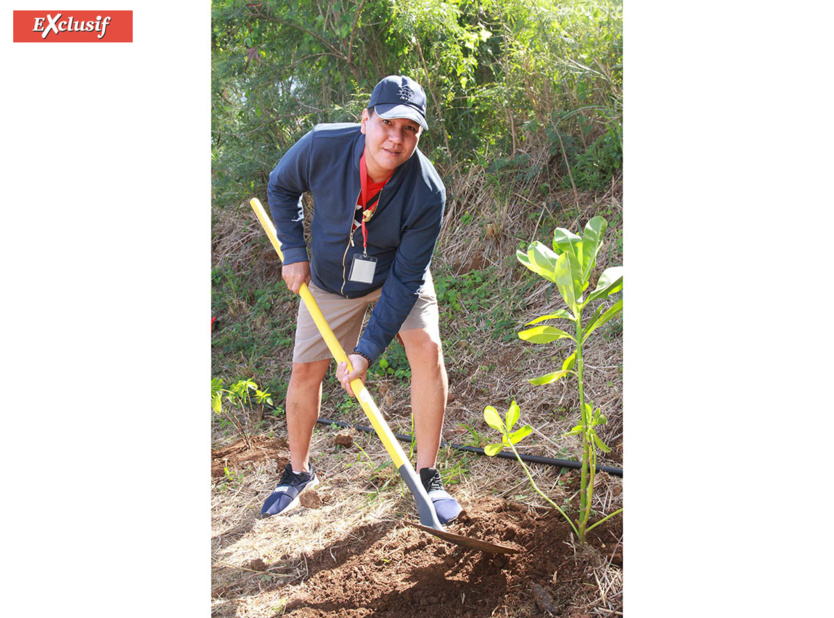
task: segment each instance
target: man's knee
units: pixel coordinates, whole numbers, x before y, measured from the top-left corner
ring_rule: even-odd
[[[322,382],[331,361],[327,360],[310,362],[304,363],[293,363],[292,368],[291,382],[301,386],[317,386]]]
[[[424,329],[411,329],[400,333],[408,357],[411,363],[416,363],[443,366],[443,358],[442,345],[439,336]]]

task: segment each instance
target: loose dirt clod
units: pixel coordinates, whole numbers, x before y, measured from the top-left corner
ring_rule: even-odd
[[[309,489],[301,494],[299,497],[299,503],[304,507],[314,509],[319,509],[322,505],[322,500],[317,491],[313,489]]]
[[[543,611],[551,615],[557,615],[561,613],[561,611],[549,593],[541,586],[539,584],[533,583],[531,586],[531,591],[537,606]]]
[[[348,448],[353,445],[353,436],[349,434],[340,434],[335,437],[334,442],[336,444]]]
[[[258,571],[267,571],[268,565],[260,558],[256,558],[247,564],[247,568],[251,570]]]

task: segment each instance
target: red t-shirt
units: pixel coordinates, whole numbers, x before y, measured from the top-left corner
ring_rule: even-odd
[[[364,222],[369,221],[375,212],[378,204],[379,194],[384,186],[390,178],[390,176],[381,182],[375,183],[368,177],[365,161],[364,151],[360,161],[360,169],[361,191],[357,202],[353,227],[352,232],[362,225],[364,214]]]

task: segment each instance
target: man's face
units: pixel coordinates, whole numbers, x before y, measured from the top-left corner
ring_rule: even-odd
[[[418,144],[421,131],[420,125],[409,119],[404,118],[384,119],[375,113],[371,116],[368,110],[364,108],[361,123],[361,132],[366,135],[365,150],[365,161],[368,174],[374,182],[379,182],[389,176],[399,166],[412,156]]]

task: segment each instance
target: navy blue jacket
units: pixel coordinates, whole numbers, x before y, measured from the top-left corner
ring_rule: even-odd
[[[378,259],[373,282],[366,285],[348,280],[354,254],[364,252],[361,227],[351,234],[356,205],[361,191],[359,164],[366,142],[358,124],[323,124],[317,126],[298,141],[282,158],[269,177],[268,201],[286,264],[309,260],[303,230],[302,192],[311,192],[314,202],[311,235],[311,279],[318,287],[346,298],[363,296],[381,287],[381,294],[356,349],[374,361],[387,347],[412,309],[425,280],[442,222],[446,197],[445,187],[431,162],[417,149],[410,159],[397,168],[381,192],[375,214],[366,225],[368,236],[368,255]]]

